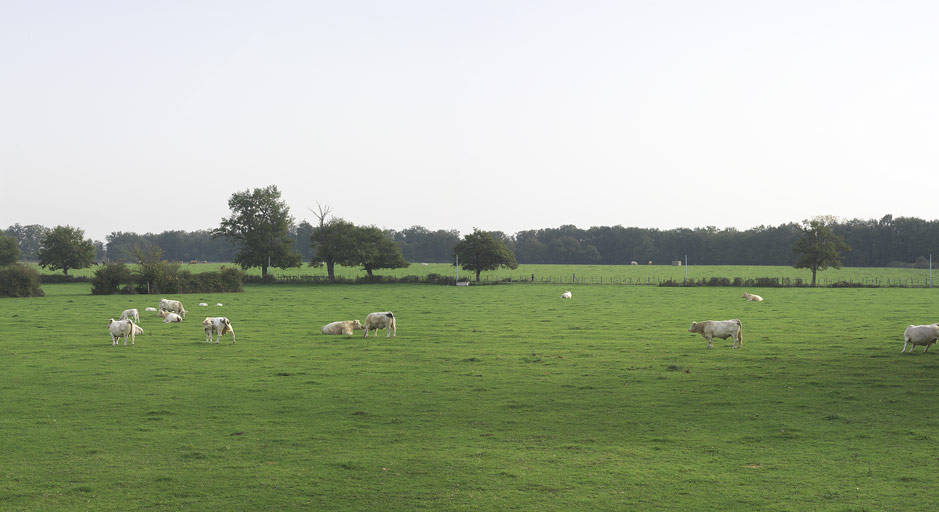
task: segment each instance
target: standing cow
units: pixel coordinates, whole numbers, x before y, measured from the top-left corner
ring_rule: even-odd
[[[734,340],[733,349],[737,349],[741,347],[742,343],[742,325],[739,319],[722,321],[715,321],[693,322],[687,332],[698,333],[708,341],[708,349],[712,348],[712,339],[716,337],[724,340],[731,336]]]
[[[386,338],[392,336],[396,336],[396,321],[392,312],[374,312],[366,316],[365,323],[365,332],[364,337],[368,336],[370,330],[375,330],[375,337],[378,337],[378,329],[386,328]]]
[[[904,332],[904,346],[900,353],[905,352],[908,344],[910,347],[909,352],[911,353],[916,345],[925,345],[924,353],[929,350],[930,345],[935,344],[939,336],[939,323],[924,325],[909,325]]]

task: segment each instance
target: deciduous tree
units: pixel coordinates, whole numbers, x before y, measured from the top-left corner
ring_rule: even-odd
[[[824,270],[830,267],[841,268],[841,250],[851,250],[842,237],[835,234],[831,228],[834,219],[827,217],[817,217],[811,220],[804,220],[800,229],[803,233],[802,237],[793,245],[793,251],[800,256],[793,268],[801,268],[812,269],[812,287],[816,286],[816,276],[818,270]]]
[[[454,247],[453,252],[459,259],[460,266],[465,270],[474,271],[476,276],[476,281],[480,282],[480,275],[482,271],[494,270],[500,267],[514,269],[518,267],[515,257],[503,243],[497,240],[489,233],[474,228],[473,233],[467,235],[458,243]]]
[[[310,240],[312,252],[310,266],[326,265],[328,281],[335,281],[335,267],[337,263],[341,264],[352,259],[353,241],[355,226],[351,223],[340,218],[329,217],[332,210],[329,206],[318,205],[318,211],[312,211],[318,220],[318,225],[314,227],[310,235]]]
[[[0,235],[0,266],[12,265],[18,261],[20,257],[20,251],[16,239],[10,236]]]
[[[368,276],[372,278],[374,270],[381,269],[407,268],[410,264],[404,258],[398,245],[386,234],[380,229],[374,226],[355,227],[352,235],[353,241],[348,260],[344,264],[351,266],[358,266],[367,272]]]
[[[262,277],[266,277],[269,267],[287,268],[300,266],[302,262],[300,255],[293,249],[293,241],[288,234],[294,219],[289,215],[289,207],[281,199],[281,195],[275,184],[264,188],[257,188],[252,191],[237,192],[232,195],[228,202],[233,216],[222,219],[220,226],[213,231],[213,237],[225,237],[240,245],[240,249],[233,260],[243,268],[261,267]]]
[[[95,249],[92,240],[84,238],[83,230],[66,225],[67,226],[57,226],[44,235],[41,242],[39,252],[39,265],[45,268],[49,267],[52,271],[62,269],[64,274],[68,276],[68,270],[85,268],[91,266],[95,260]]]

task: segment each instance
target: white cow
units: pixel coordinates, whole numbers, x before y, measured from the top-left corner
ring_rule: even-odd
[[[160,315],[163,319],[163,323],[178,323],[182,321],[182,317],[178,314],[161,309],[160,311]]]
[[[928,351],[929,347],[939,339],[939,322],[927,325],[909,325],[904,332],[904,346],[901,353],[906,351],[908,342],[910,346],[909,352],[913,353],[913,348],[917,345],[925,345],[924,353]]]
[[[562,299],[571,299],[572,297],[572,293],[569,291],[565,291],[561,296]]]
[[[350,321],[336,321],[323,326],[321,330],[323,334],[334,335],[352,335],[355,330],[365,330],[365,328],[357,319]]]
[[[137,308],[128,309],[123,311],[120,317],[120,321],[121,320],[133,319],[134,323],[139,323],[139,312]]]
[[[208,305],[209,304],[202,302],[204,303],[201,303],[197,304],[201,307],[207,307]]]
[[[715,321],[693,322],[687,332],[698,333],[708,341],[708,349],[712,348],[712,339],[716,337],[724,340],[731,336],[734,340],[733,348],[736,349],[740,348],[742,344],[742,325],[739,319],[722,321]]]
[[[157,308],[151,307],[146,307],[145,310],[147,312],[156,312],[157,310]]]
[[[214,333],[218,334],[214,342],[218,344],[222,334],[231,333],[233,344],[235,344],[235,334],[228,317],[206,317],[202,323],[206,337],[206,343],[211,343]]]
[[[112,345],[118,345],[119,338],[123,337],[125,347],[129,336],[132,345],[134,345],[135,336],[138,332],[142,333],[142,329],[140,329],[134,324],[132,320],[115,320],[111,318],[108,323],[108,327],[112,338]]]
[[[368,314],[365,320],[365,332],[364,337],[368,336],[370,330],[375,330],[375,337],[378,337],[378,329],[386,328],[386,338],[392,336],[396,336],[396,320],[392,312],[375,312]]]
[[[160,309],[164,309],[168,311],[173,312],[185,318],[186,311],[180,301],[167,299],[161,299],[159,306]]]
[[[763,301],[762,297],[758,295],[747,293],[746,292],[742,294],[742,298],[746,299],[746,301]]]

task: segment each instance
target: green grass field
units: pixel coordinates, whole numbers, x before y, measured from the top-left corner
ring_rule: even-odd
[[[182,324],[162,324],[144,309],[160,297],[133,295],[91,296],[87,284],[44,285],[45,298],[0,299],[0,510],[786,510],[932,510],[939,485],[935,393],[939,364],[937,352],[900,354],[905,325],[938,322],[939,293],[929,289],[750,289],[766,297],[764,303],[746,303],[737,288],[676,288],[573,285],[451,287],[424,285],[248,286],[245,293],[181,295],[190,314]],[[323,324],[391,309],[399,320],[396,339],[325,336],[318,331]],[[713,349],[687,331],[691,321],[732,318],[743,321],[743,349],[731,350],[731,340],[716,340]],[[133,345],[113,347],[105,324],[128,306],[141,309],[144,334]],[[238,343],[205,344],[200,319],[223,314],[232,320]],[[564,289],[573,290],[573,300],[558,299]]]
[[[502,281],[506,279],[530,281],[533,275],[536,283],[623,284],[654,284],[670,280],[682,282],[686,276],[692,280],[708,279],[713,277],[733,279],[738,277],[746,279],[769,277],[811,282],[811,274],[809,270],[780,266],[738,266],[692,265],[687,268],[668,265],[520,265],[516,270],[500,269],[481,273],[481,280],[488,282]],[[824,286],[829,283],[842,281],[882,286],[898,286],[917,287],[929,286],[930,271],[925,269],[877,268],[848,268],[830,269],[817,273],[818,284]],[[462,280],[475,280],[475,274],[461,269],[458,274],[453,265],[412,263],[408,268],[379,270],[374,274],[399,277],[414,275],[423,276],[432,273],[448,276],[458,276]],[[326,276],[326,267],[312,267],[305,265],[299,268],[284,269],[270,268],[270,274],[277,277]],[[217,271],[224,265],[232,264],[209,263],[205,264],[182,264],[180,268],[194,272]],[[348,279],[365,277],[366,273],[362,269],[337,266],[336,276]],[[97,267],[70,270],[70,275],[92,277]],[[42,273],[62,275],[61,271],[54,272],[31,264]],[[252,268],[247,271],[248,275],[260,276],[260,268]],[[939,281],[939,271],[935,278]]]

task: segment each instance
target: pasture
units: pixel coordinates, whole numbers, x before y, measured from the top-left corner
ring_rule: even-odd
[[[687,270],[687,277],[692,280],[719,278],[735,279],[777,278],[792,280],[801,279],[807,283],[811,283],[811,274],[808,270],[782,266],[693,265],[686,268],[668,265],[580,265],[524,264],[514,270],[502,268],[481,273],[482,282],[497,282],[509,279],[516,281],[530,281],[533,275],[536,283],[620,284],[641,285],[654,284],[670,280],[682,283]],[[818,272],[818,285],[823,286],[835,282],[848,282],[879,286],[926,287],[929,283],[930,273],[928,269],[846,267],[839,269],[829,269]],[[429,264],[413,263],[407,268],[375,270],[375,275],[401,278],[407,276],[425,276],[432,273],[474,281],[475,273],[460,269],[458,274],[452,264],[434,263]],[[312,267],[305,265],[298,268],[283,269],[271,268],[270,273],[273,277],[297,279],[310,276],[326,277],[326,267]],[[220,270],[222,266],[231,266],[231,263],[183,264],[179,268],[195,273]],[[336,277],[352,280],[367,276],[366,272],[359,268],[336,266]],[[72,276],[92,277],[98,267],[70,270]],[[62,275],[61,271],[51,271],[32,264],[41,274]],[[247,275],[260,276],[260,268],[246,270]],[[128,264],[131,269],[136,268],[136,264]]]
[[[746,303],[739,288],[517,285],[454,287],[420,285],[247,286],[245,293],[177,295],[189,312],[182,324],[164,324],[144,307],[157,304],[159,297],[135,295],[91,296],[87,284],[44,285],[45,298],[0,299],[0,510],[691,510],[930,510],[939,487],[939,438],[934,390],[939,379],[939,349],[900,355],[906,325],[939,321],[939,292],[928,289],[747,289],[766,298],[764,303]],[[322,324],[392,309],[398,320],[397,338],[321,335]],[[731,340],[715,340],[713,349],[686,331],[693,320],[741,318],[743,349],[731,350]],[[134,345],[112,347],[106,321],[128,307],[140,308],[143,334]],[[201,318],[219,315],[230,317],[239,341],[205,345]],[[574,292],[571,301],[558,298],[566,288]]]

